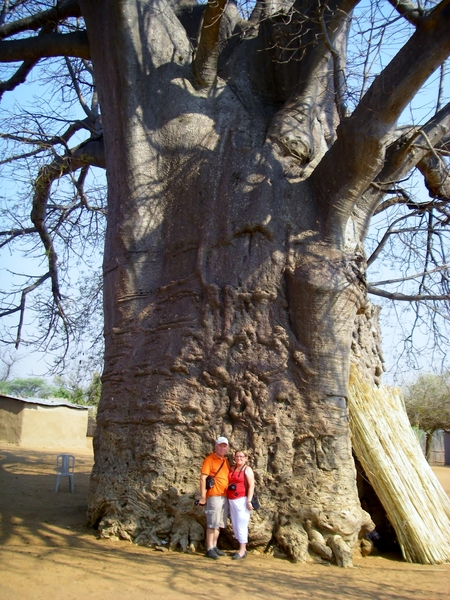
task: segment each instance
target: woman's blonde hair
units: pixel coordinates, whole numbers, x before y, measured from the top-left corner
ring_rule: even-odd
[[[241,453],[242,454],[247,458],[249,457],[248,452],[244,450],[238,449],[234,452],[234,456],[236,456],[237,453]]]

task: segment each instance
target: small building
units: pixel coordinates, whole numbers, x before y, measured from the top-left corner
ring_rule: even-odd
[[[58,447],[87,448],[88,415],[88,407],[71,404],[63,399],[21,398],[0,394],[0,442],[12,443],[22,447]]]

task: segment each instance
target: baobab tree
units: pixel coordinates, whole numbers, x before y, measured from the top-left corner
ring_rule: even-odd
[[[205,6],[166,0],[68,0],[54,3],[22,2],[5,6],[0,55],[1,62],[24,61],[2,86],[5,91],[18,85],[41,57],[78,57],[92,72],[101,110],[86,112],[89,138],[53,160],[39,170],[35,185],[30,217],[48,255],[48,278],[59,317],[66,318],[58,277],[58,259],[48,217],[51,186],[58,178],[93,165],[106,168],[108,191],[107,224],[103,269],[105,359],[89,503],[89,520],[105,537],[116,536],[145,544],[171,543],[171,547],[196,545],[203,538],[202,515],[194,505],[200,461],[220,433],[228,436],[233,447],[251,448],[263,509],[253,520],[252,544],[276,544],[294,559],[306,560],[309,541],[323,539],[316,552],[352,553],[370,519],[359,505],[348,425],[347,394],[353,335],[358,318],[372,319],[367,283],[364,244],[373,214],[395,205],[445,225],[449,186],[445,160],[450,120],[448,103],[421,126],[396,127],[403,110],[450,54],[450,0],[423,6],[392,0],[398,20],[408,23],[410,33],[392,59],[351,103],[346,88],[346,62],[350,27],[357,0],[309,1],[257,1],[246,20],[232,2],[212,0]],[[432,199],[419,206],[397,185],[416,167],[423,175]],[[432,293],[421,280],[415,299],[447,300],[445,271],[436,265],[444,290]],[[430,243],[425,258],[434,256]],[[371,374],[379,379],[379,364]]]

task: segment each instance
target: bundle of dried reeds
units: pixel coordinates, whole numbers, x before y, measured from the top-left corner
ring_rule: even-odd
[[[352,366],[350,382],[349,409],[353,448],[395,531],[405,560],[425,564],[438,564],[450,561],[450,501],[427,462],[409,422],[400,392],[385,386],[377,388],[365,382],[356,367]]]

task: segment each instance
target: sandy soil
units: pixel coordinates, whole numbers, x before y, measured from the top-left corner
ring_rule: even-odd
[[[85,525],[86,497],[92,460],[92,450],[73,450],[76,457],[75,492],[70,494],[67,478],[63,479],[59,493],[54,493],[56,450],[26,450],[4,445],[0,449],[0,600],[42,599],[87,600],[148,600],[159,597],[170,600],[197,597],[218,600],[310,598],[316,600],[336,598],[390,600],[399,599],[442,600],[450,598],[450,564],[431,566],[409,564],[394,556],[372,556],[356,560],[354,568],[344,569],[331,565],[292,564],[285,560],[259,554],[249,554],[246,560],[235,563],[227,557],[214,562],[202,556],[152,550],[127,543],[101,540]],[[450,496],[450,467],[436,467],[435,471],[445,490]]]

